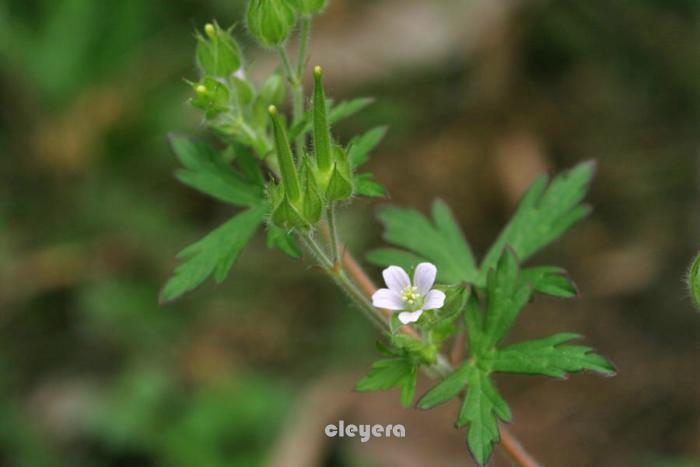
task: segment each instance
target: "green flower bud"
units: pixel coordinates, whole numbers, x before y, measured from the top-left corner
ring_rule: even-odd
[[[196,55],[196,61],[201,73],[205,75],[228,78],[233,73],[241,67],[241,55],[239,47],[231,35],[229,31],[221,29],[215,21],[213,24],[209,23],[204,28],[206,37],[199,34],[196,35],[197,44]]]
[[[692,263],[688,272],[688,277],[687,279],[689,291],[694,304],[696,308],[700,309],[700,254],[695,257]]]
[[[321,79],[322,75],[322,71],[320,66],[316,66],[314,69],[313,111],[313,124],[314,150],[319,171],[323,178],[327,178],[332,168],[331,153],[331,142],[330,127],[328,122],[326,101]]]
[[[284,101],[286,93],[286,87],[283,78],[278,74],[272,74],[264,83],[260,93],[264,102],[274,105],[279,105]]]
[[[205,112],[206,116],[210,118],[227,110],[229,105],[229,90],[224,84],[211,77],[207,76],[198,83],[192,83],[192,88],[196,95],[189,101],[193,106]]]
[[[294,0],[297,9],[301,15],[306,16],[312,16],[319,13],[327,6],[328,0]]]
[[[259,44],[265,47],[272,48],[281,44],[286,40],[290,33],[296,22],[296,12],[290,0],[249,0],[246,13],[246,22],[249,31]]]

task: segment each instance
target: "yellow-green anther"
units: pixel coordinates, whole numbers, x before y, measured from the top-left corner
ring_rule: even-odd
[[[301,195],[300,186],[297,172],[286,131],[277,110],[277,108],[272,104],[268,109],[273,125],[273,129],[275,146],[282,179],[286,193],[290,201],[295,202],[299,200]]]
[[[695,307],[700,309],[700,254],[696,256],[691,265],[688,274],[688,286],[692,299],[694,303]]]
[[[195,87],[195,92],[200,95],[202,95],[206,94],[208,90],[207,89],[205,85],[200,84]]]
[[[319,170],[324,173],[328,173],[332,169],[330,128],[328,122],[325,96],[321,80],[322,74],[321,67],[317,66],[314,69],[313,115],[314,145],[315,153]]]

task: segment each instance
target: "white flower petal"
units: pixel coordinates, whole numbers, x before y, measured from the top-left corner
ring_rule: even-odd
[[[441,308],[444,304],[446,296],[445,293],[439,290],[434,289],[429,291],[425,298],[423,309],[428,310]]]
[[[416,268],[414,274],[414,284],[417,288],[419,293],[422,295],[426,295],[430,290],[434,284],[437,272],[436,266],[427,262],[422,262]]]
[[[376,307],[381,308],[392,310],[400,310],[404,308],[400,295],[396,292],[389,289],[383,288],[376,291],[372,296],[372,305]]]
[[[398,266],[390,266],[383,271],[383,275],[385,282],[389,289],[399,293],[405,288],[411,285],[409,276],[404,269]]]
[[[423,312],[423,310],[416,310],[418,311],[410,312],[401,312],[398,317],[400,322],[404,324],[407,324],[415,322],[419,319]]]

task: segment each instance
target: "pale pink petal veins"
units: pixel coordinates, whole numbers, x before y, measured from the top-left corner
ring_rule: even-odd
[[[372,296],[372,305],[376,307],[381,308],[392,310],[400,310],[404,308],[400,295],[396,292],[389,289],[383,288],[376,291]]]
[[[423,312],[423,310],[419,310],[412,312],[407,312],[407,311],[399,313],[398,320],[403,324],[407,324],[412,323],[418,321],[418,320]]]
[[[414,274],[414,284],[421,295],[426,295],[432,287],[436,279],[437,269],[435,265],[427,262],[422,262],[416,268]]]
[[[398,266],[391,266],[383,270],[383,275],[385,282],[389,289],[399,293],[405,288],[411,285],[409,276],[404,269]]]
[[[425,300],[423,305],[423,309],[428,310],[441,308],[444,304],[446,298],[445,293],[439,290],[434,289],[434,290],[429,291],[427,295],[425,296]]]

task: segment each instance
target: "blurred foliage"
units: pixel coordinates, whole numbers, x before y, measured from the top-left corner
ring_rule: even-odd
[[[224,286],[207,285],[174,306],[157,307],[157,290],[174,265],[172,253],[220,223],[231,212],[177,183],[172,174],[177,164],[165,141],[168,131],[196,132],[199,117],[184,104],[190,89],[183,79],[194,77],[192,30],[215,17],[224,27],[243,17],[243,0],[125,0],[108,4],[86,0],[7,0],[0,3],[0,339],[0,465],[12,467],[259,465],[305,384],[331,370],[367,365],[375,334],[321,276],[269,251],[258,237]],[[593,190],[594,219],[580,236],[553,252],[572,264],[604,249],[636,242],[665,258],[650,284],[607,301],[596,316],[608,320],[590,330],[607,350],[609,334],[625,335],[630,348],[618,350],[621,360],[634,353],[632,374],[671,370],[675,378],[683,378],[682,362],[697,366],[698,322],[688,303],[680,277],[697,248],[697,195],[697,131],[700,115],[699,2],[694,0],[558,1],[527,3],[517,9],[498,48],[424,67],[393,70],[370,82],[344,83],[356,94],[380,97],[372,108],[337,129],[341,135],[391,121],[384,150],[370,163],[397,203],[426,210],[436,192],[454,206],[459,221],[480,228],[468,232],[480,252],[510,213],[490,178],[493,148],[505,132],[524,128],[543,141],[549,165],[560,168],[588,158],[598,158],[601,168]],[[697,456],[697,396],[687,382],[691,376],[649,388],[650,397],[619,397],[621,410],[607,419],[603,438],[618,438],[617,447],[599,443],[591,448],[592,465],[615,465],[614,456],[635,452],[671,459]],[[351,247],[380,244],[364,206],[341,219],[351,237]],[[359,15],[374,2],[335,1],[328,10],[328,25],[363,23]],[[350,453],[330,460],[335,465],[368,465]],[[328,26],[314,40],[334,34]],[[237,30],[245,48],[247,39],[240,25]],[[636,385],[623,377],[618,384]],[[426,168],[429,156],[438,161]],[[572,271],[583,277],[583,266]]]

